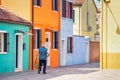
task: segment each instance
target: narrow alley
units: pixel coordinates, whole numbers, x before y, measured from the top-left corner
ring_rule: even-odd
[[[47,70],[47,74],[41,74],[43,73],[37,74],[37,71],[36,70],[34,71],[21,72],[11,73],[1,74],[0,76],[0,80],[119,80],[120,72],[120,70],[100,70],[99,67],[99,63],[91,63],[87,64],[84,64],[72,66],[68,66],[56,68],[49,68],[48,66]]]

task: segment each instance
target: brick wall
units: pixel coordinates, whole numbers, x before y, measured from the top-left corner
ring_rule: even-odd
[[[100,42],[96,42],[92,41],[90,43],[90,62],[99,62],[100,56]]]

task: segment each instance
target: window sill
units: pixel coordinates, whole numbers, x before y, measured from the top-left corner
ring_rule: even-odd
[[[68,53],[68,55],[72,55],[74,53]]]
[[[7,54],[7,52],[0,52],[0,54]]]
[[[57,49],[52,49],[55,50],[59,50]]]
[[[57,10],[53,10],[53,12],[59,12]]]
[[[39,8],[42,6],[33,5],[35,6],[33,7]]]

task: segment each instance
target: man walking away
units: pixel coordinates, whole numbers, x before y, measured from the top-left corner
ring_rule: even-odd
[[[46,70],[47,62],[47,57],[49,56],[47,51],[48,51],[47,47],[46,49],[44,43],[41,48],[40,47],[38,51],[39,53],[39,63],[38,70],[38,74],[40,74],[41,68],[43,64],[43,74],[46,74]]]

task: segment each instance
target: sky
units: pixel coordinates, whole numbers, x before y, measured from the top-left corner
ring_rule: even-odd
[[[100,1],[102,0],[94,0],[98,8],[100,8]]]

